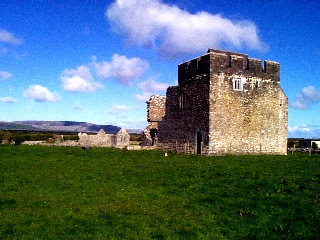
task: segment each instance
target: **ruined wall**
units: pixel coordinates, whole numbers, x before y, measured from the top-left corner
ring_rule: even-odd
[[[78,134],[79,140],[80,141],[78,141],[81,146],[111,146],[111,136],[110,134],[106,134],[102,128],[96,135],[89,135],[85,133],[80,133]]]
[[[98,133],[93,135],[89,135],[85,133],[80,133],[78,134],[79,138],[78,142],[80,146],[89,147],[95,146],[96,147],[116,147],[123,148],[129,146],[130,142],[130,136],[125,129],[122,128],[117,134],[106,134],[102,128]]]
[[[113,142],[113,146],[115,147],[124,148],[130,145],[130,136],[128,132],[123,128],[121,129],[120,129],[118,133],[115,136],[115,142]]]
[[[146,102],[147,104],[147,117],[148,125],[144,130],[142,133],[141,140],[141,145],[144,146],[151,146],[155,145],[158,139],[158,124],[163,118],[165,114],[166,100],[166,96],[156,95],[152,95],[148,101]]]
[[[165,114],[165,108],[166,96],[156,95],[154,95],[150,97],[150,98],[147,102],[147,118],[148,122],[157,122],[161,121]]]
[[[158,122],[158,147],[164,149],[186,149],[186,145],[189,152],[218,155],[225,154],[286,154],[286,150],[288,111],[288,101],[280,86],[280,64],[270,61],[265,61],[263,67],[261,60],[250,58],[245,54],[209,49],[207,54],[187,62],[178,65],[178,86],[167,88],[165,114],[162,121]]]

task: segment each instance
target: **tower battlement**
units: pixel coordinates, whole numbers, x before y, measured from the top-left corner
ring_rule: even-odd
[[[209,49],[206,55],[202,56],[178,65],[178,79],[179,83],[180,83],[188,79],[193,78],[199,75],[215,73],[238,74],[236,75],[253,76],[280,81],[280,64],[276,62],[264,60],[263,66],[260,59],[249,58],[247,54],[238,53],[213,49]]]

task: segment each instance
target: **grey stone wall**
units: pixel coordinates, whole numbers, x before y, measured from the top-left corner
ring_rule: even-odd
[[[286,154],[288,110],[288,101],[280,86],[280,64],[270,61],[264,61],[263,67],[261,60],[250,58],[245,54],[209,49],[207,54],[187,62],[178,65],[178,86],[167,88],[165,114],[161,121],[157,121],[158,127],[158,139],[157,146],[162,149],[183,150],[189,152],[217,155],[230,154]],[[149,112],[153,112],[152,105],[148,105]],[[152,124],[149,117],[149,125]],[[152,117],[158,120],[160,118]]]
[[[154,95],[153,94],[147,102],[147,115],[148,125],[144,130],[142,133],[141,140],[141,146],[151,146],[155,145],[158,140],[158,124],[163,118],[165,114],[166,100],[166,96]]]
[[[97,134],[91,135],[84,133],[80,133],[78,134],[79,138],[79,142],[78,140],[79,145],[86,147],[92,146],[101,147],[114,147],[123,148],[129,146],[130,142],[130,136],[125,129],[122,128],[117,134],[106,134],[102,128]]]
[[[130,142],[130,136],[127,131],[123,128],[121,129],[120,129],[118,133],[115,136],[115,142],[113,142],[113,146],[116,147],[120,148],[124,148],[128,146],[129,146]]]

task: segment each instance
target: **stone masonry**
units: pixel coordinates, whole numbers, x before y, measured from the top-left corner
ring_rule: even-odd
[[[164,96],[154,95],[150,97],[150,98],[147,102],[147,116],[148,126],[144,129],[141,140],[141,145],[146,146],[153,146],[156,144],[157,140],[157,136],[158,124],[162,119],[164,117],[165,111],[166,97]]]
[[[143,145],[155,145],[160,149],[175,150],[201,154],[215,155],[236,154],[287,154],[288,100],[280,86],[280,63],[265,60],[263,68],[261,60],[250,58],[245,54],[209,49],[207,54],[178,65],[178,86],[169,87],[165,96],[152,96],[148,102],[148,125],[144,132]]]
[[[130,136],[125,129],[122,128],[117,134],[106,134],[102,128],[96,135],[89,135],[85,133],[80,133],[78,134],[79,138],[79,144],[84,147],[90,147],[94,146],[101,147],[107,147],[126,148],[130,143]]]

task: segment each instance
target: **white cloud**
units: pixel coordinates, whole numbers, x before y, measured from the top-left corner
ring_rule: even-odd
[[[128,58],[122,55],[114,54],[112,57],[111,62],[96,62],[94,58],[93,65],[98,76],[104,79],[113,78],[122,84],[128,85],[133,81],[131,80],[139,79],[146,70],[149,69],[149,63],[139,58]]]
[[[0,98],[0,102],[7,103],[17,103],[17,100],[11,97],[2,97],[4,98]]]
[[[14,34],[7,31],[3,29],[0,29],[0,42],[13,45],[21,45],[23,42],[23,40],[18,38],[14,36]]]
[[[138,86],[139,88],[146,92],[154,92],[152,91],[161,92],[166,91],[169,85],[167,84],[158,82],[151,78],[147,79],[149,80],[139,83]]]
[[[8,72],[4,71],[0,71],[0,80],[7,80],[12,77],[12,74]]]
[[[144,102],[150,99],[151,95],[154,95],[150,92],[144,92],[141,94],[136,94],[135,97],[138,101],[142,101]]]
[[[83,65],[81,66],[80,66],[76,69],[68,69],[64,70],[60,76],[60,78],[63,84],[62,85],[63,89],[67,91],[74,92],[94,92],[104,87],[103,86],[102,84],[94,81],[91,74],[90,69],[89,67]]]
[[[135,120],[120,120],[120,119],[116,122],[111,123],[112,125],[119,126],[128,129],[134,129],[138,130],[138,133],[144,129],[148,124],[147,120],[146,119],[134,121]]]
[[[218,48],[225,45],[229,46],[233,46],[239,49],[245,47],[250,49],[263,51],[269,48],[260,40],[256,25],[252,22],[246,20],[242,21],[234,21],[218,14],[212,14],[204,11],[192,14],[173,5],[169,5],[161,2],[161,0],[118,0],[108,6],[106,16],[112,24],[112,26],[118,34],[126,36],[127,40],[132,44],[139,44],[154,47],[164,56],[177,56],[181,54],[199,52],[209,47],[214,48]]]
[[[320,126],[316,125],[300,125],[298,126],[288,127],[288,137],[291,138],[319,138],[320,134]]]
[[[55,102],[61,99],[60,95],[56,92],[50,92],[47,88],[40,85],[31,85],[24,93],[24,97],[28,99],[32,99],[37,102]]]
[[[78,101],[74,104],[74,109],[78,109],[76,110],[82,109],[81,103]]]
[[[130,111],[130,110],[127,106],[123,105],[117,105],[119,106],[114,106],[108,109],[107,112],[109,114],[119,115],[120,114],[124,112]]]
[[[320,102],[320,92],[317,90],[312,86],[310,86],[302,88],[301,92],[295,96],[295,100],[289,104],[294,108],[302,110],[307,109],[312,105]]]
[[[151,78],[150,78],[146,81],[142,82],[138,84],[138,87],[144,92],[141,94],[136,94],[135,97],[138,101],[142,101],[144,102],[148,100],[149,100],[150,96],[156,93],[157,92],[165,92],[169,85],[167,84],[158,82]]]

